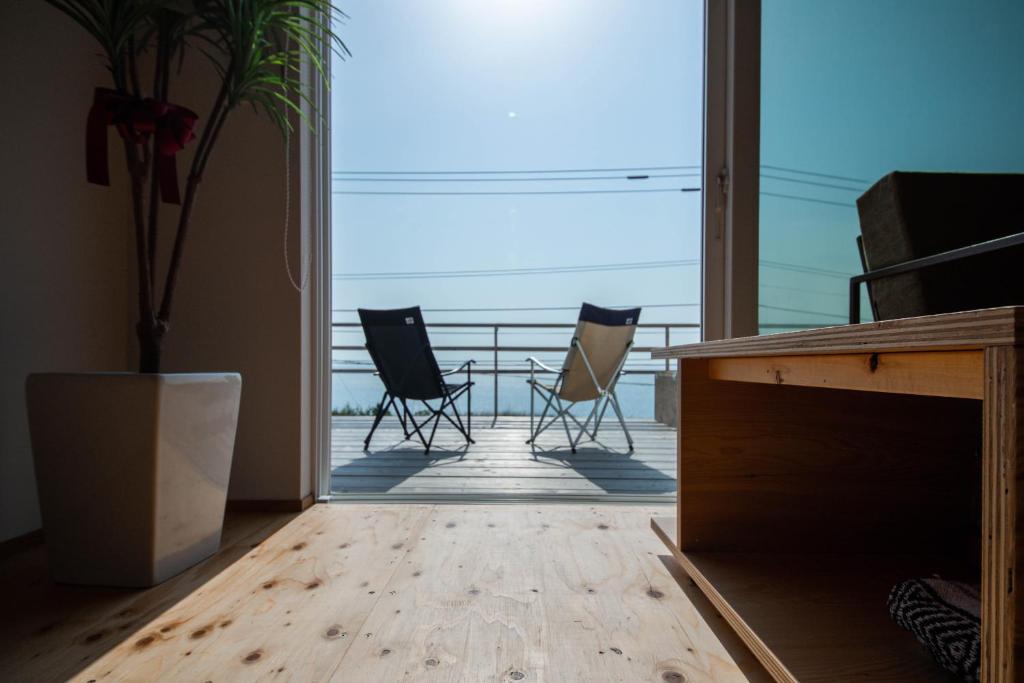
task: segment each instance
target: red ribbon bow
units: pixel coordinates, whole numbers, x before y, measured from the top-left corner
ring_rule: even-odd
[[[151,135],[155,135],[159,169],[161,198],[167,203],[180,204],[175,158],[176,153],[195,137],[193,129],[199,116],[187,108],[149,98],[140,99],[105,88],[96,88],[93,103],[88,115],[86,137],[87,178],[89,182],[109,186],[109,175],[107,141],[107,126],[114,125],[123,139],[137,144],[144,143]]]

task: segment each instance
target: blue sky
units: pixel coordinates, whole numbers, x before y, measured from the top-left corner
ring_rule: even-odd
[[[427,309],[564,307],[549,311],[427,311],[427,321],[507,321],[572,322],[581,300],[608,305],[645,304],[643,322],[699,321],[699,193],[670,192],[536,195],[369,195],[350,192],[504,192],[696,188],[700,149],[702,74],[702,3],[698,0],[518,0],[413,2],[409,0],[351,0],[342,6],[351,17],[341,31],[355,56],[332,70],[332,166],[339,173],[333,197],[333,294],[337,320],[355,320],[348,308],[420,305]],[[858,230],[854,201],[873,181],[892,170],[1023,171],[1024,2],[1009,0],[763,0],[762,53],[761,321],[815,325],[843,322],[846,308],[845,277],[860,269],[853,242]],[[523,275],[440,277],[446,272],[656,263],[666,267]],[[629,172],[539,173],[535,170],[642,168],[650,180],[624,180]],[[555,343],[551,333],[505,337],[505,343]],[[524,174],[436,174],[441,171],[510,171]],[[414,271],[436,273],[430,279],[391,276]],[[435,175],[383,175],[369,172],[426,171]],[[362,343],[359,333],[342,333],[338,342]],[[469,343],[472,337],[448,335],[447,342]],[[675,335],[673,341],[696,338],[693,330]]]
[[[1015,0],[763,0],[761,162],[774,168],[762,168],[760,245],[762,322],[802,322],[810,324],[845,322],[846,280],[836,275],[806,272],[809,268],[850,274],[861,269],[853,243],[859,231],[854,200],[874,181],[893,170],[1024,172],[1024,2]],[[765,262],[795,264],[805,272],[765,266]],[[786,172],[782,168],[841,176],[845,179]],[[778,197],[773,195],[799,196],[817,201]]]
[[[582,300],[605,305],[660,304],[644,311],[642,321],[698,322],[699,318],[699,193],[678,191],[699,186],[702,67],[702,2],[673,0],[641,3],[565,0],[558,3],[523,0],[418,2],[377,0],[345,3],[350,19],[342,31],[355,57],[333,69],[332,167],[347,179],[333,182],[337,192],[561,192],[654,189],[664,192],[517,195],[333,195],[334,308],[423,306],[428,321],[482,321],[573,322]],[[503,333],[502,344],[566,345],[570,330]],[[493,276],[495,270],[655,263],[660,267]],[[481,276],[351,279],[350,274],[477,270]],[[529,173],[398,176],[398,181],[348,171],[510,171]],[[342,401],[363,396],[362,378],[348,374],[335,388]],[[527,396],[521,379],[502,378],[503,385],[517,387],[508,400],[521,409]],[[434,343],[474,343],[481,336],[447,334],[432,331]],[[563,308],[538,311],[432,311],[428,309]],[[649,387],[634,387],[643,412],[650,410]],[[362,343],[359,332],[336,334],[342,343]],[[534,172],[626,168],[654,169],[647,171]],[[642,344],[662,343],[662,332],[641,336]],[[504,354],[502,361],[521,364],[525,353]],[[697,330],[679,331],[675,340],[696,339]],[[341,309],[336,320],[355,320],[355,314]],[[647,173],[649,180],[626,180],[629,174]],[[537,354],[557,365],[561,354]]]

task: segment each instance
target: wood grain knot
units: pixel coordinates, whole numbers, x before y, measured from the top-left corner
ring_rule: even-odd
[[[325,632],[324,637],[329,640],[332,640],[342,638],[346,636],[346,633],[342,631],[340,627],[336,626],[330,626]]]
[[[101,631],[96,632],[89,635],[85,638],[85,643],[93,643],[103,638],[106,634],[106,632],[101,630]]]
[[[267,590],[272,589],[276,584],[276,582],[274,581],[269,581],[262,584],[262,589]]]
[[[660,599],[664,597],[664,593],[658,590],[654,589],[649,589],[646,594],[650,597],[654,599]]]
[[[622,650],[616,647],[610,647],[609,650],[618,655],[622,655]]]
[[[609,526],[605,524],[599,524],[597,528],[601,530],[608,530],[609,528]]]
[[[400,549],[404,546],[404,542],[397,542],[393,544],[392,543],[391,549],[396,550]]]
[[[261,650],[255,650],[246,655],[243,660],[246,663],[250,664],[255,662],[262,658],[262,654],[263,654]]]
[[[508,677],[512,680],[523,680],[525,677],[525,673],[518,671],[511,671]]]
[[[313,581],[312,581],[306,585],[306,590],[313,590],[319,587],[320,586],[320,582],[315,580]]]
[[[380,656],[385,656],[390,655],[392,651],[389,649],[382,649],[380,653],[382,655]]]
[[[427,658],[424,662],[425,666],[429,668],[433,668],[438,666],[440,662],[435,658]]]
[[[155,637],[151,635],[148,635],[135,642],[135,646],[138,648],[143,648],[149,645],[155,641]]]
[[[446,528],[450,528],[449,529],[457,527],[455,522],[450,522],[446,524]]]
[[[299,551],[306,547],[306,543],[304,542],[300,542],[293,545],[291,549],[294,551]]]
[[[201,638],[206,635],[208,631],[208,627],[204,627],[194,631],[190,634],[190,638],[197,639]]]
[[[674,671],[665,671],[660,678],[667,683],[684,683],[686,680],[685,676],[682,673]]]

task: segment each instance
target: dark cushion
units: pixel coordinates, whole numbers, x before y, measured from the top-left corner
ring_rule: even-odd
[[[882,178],[857,200],[864,254],[868,268],[875,269],[1024,231],[1024,174],[915,173],[893,172]],[[868,285],[878,319],[889,319],[1009,305],[1024,304],[1024,279],[1020,271],[1024,258],[1024,246],[879,280]]]

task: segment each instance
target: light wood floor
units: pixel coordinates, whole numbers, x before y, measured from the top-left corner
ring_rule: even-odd
[[[153,590],[131,591],[56,586],[46,577],[43,547],[36,547],[0,561],[0,590],[4,603],[0,634],[0,679],[7,681],[373,681],[723,681],[766,680],[762,670],[686,578],[674,572],[661,543],[649,529],[650,516],[667,514],[666,506],[510,505],[473,506],[344,504],[315,506],[301,515],[232,515],[228,521],[221,553]]]
[[[536,450],[525,443],[529,433],[529,417],[500,417],[493,428],[489,417],[475,417],[472,434],[476,443],[467,447],[458,432],[446,424],[440,428],[428,458],[419,441],[405,441],[398,421],[387,416],[373,437],[369,451],[363,452],[363,441],[372,423],[372,417],[338,417],[332,419],[332,489],[338,493],[467,496],[485,500],[526,497],[565,500],[574,497],[641,496],[670,501],[675,497],[676,430],[653,421],[631,421],[627,423],[636,447],[631,454],[617,421],[605,417],[597,442],[582,441],[576,454],[572,454],[562,425],[549,428],[540,438]]]

